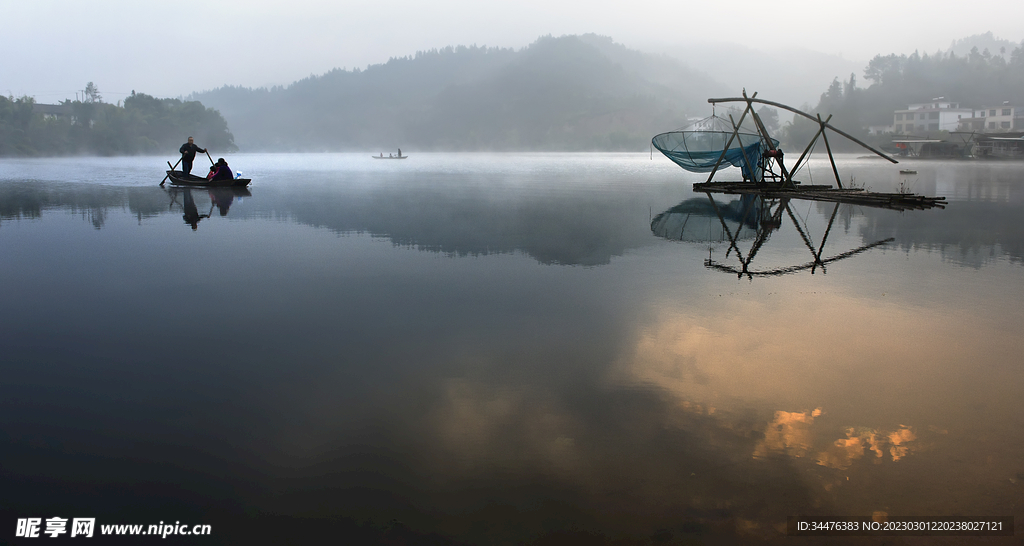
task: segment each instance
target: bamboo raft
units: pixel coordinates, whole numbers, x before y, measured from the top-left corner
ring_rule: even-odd
[[[792,186],[777,185],[759,186],[751,182],[707,182],[693,184],[693,191],[739,195],[746,194],[755,194],[770,198],[784,198],[823,201],[888,209],[900,211],[911,210],[925,210],[933,208],[945,209],[946,197],[929,197],[908,193],[890,193],[870,192],[860,188],[836,188],[830,185],[803,185],[796,183]]]

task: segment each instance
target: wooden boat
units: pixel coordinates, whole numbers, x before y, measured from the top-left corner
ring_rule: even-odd
[[[901,175],[902,174],[907,175],[911,175],[918,174],[916,170],[908,169],[902,169],[899,171]]]
[[[377,156],[371,156],[372,158],[377,159],[406,159],[408,158],[407,154],[402,156],[391,156],[387,157]]]
[[[251,179],[247,178],[212,180],[190,174],[186,174],[181,171],[175,170],[166,171],[168,179],[175,185],[181,186],[204,187],[246,187],[251,183]]]

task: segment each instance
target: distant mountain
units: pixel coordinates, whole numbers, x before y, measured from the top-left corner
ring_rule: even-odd
[[[725,87],[671,57],[637,52],[598,35],[544,37],[520,50],[459,46],[424,52],[360,70],[335,70],[282,87],[253,89],[228,86],[189,97],[221,112],[232,129],[237,145],[244,150],[347,150],[388,151],[401,147],[405,150],[644,150],[653,134],[685,125],[687,116],[705,114],[708,96],[725,91]]]
[[[806,104],[816,104],[822,91],[836,78],[843,81],[848,80],[851,73],[861,76],[868,61],[854,60],[801,48],[778,48],[769,52],[758,50],[738,44],[705,42],[681,42],[676,44],[664,45],[659,49],[700,71],[713,75],[714,79],[725,84],[729,96],[738,96],[744,87],[749,93],[758,92],[759,97],[797,107]],[[789,116],[784,112],[779,113],[783,116]]]

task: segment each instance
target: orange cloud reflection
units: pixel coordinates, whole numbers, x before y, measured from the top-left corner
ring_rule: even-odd
[[[827,437],[815,433],[814,420],[824,412],[819,408],[809,412],[798,412],[776,411],[774,420],[768,423],[764,432],[764,439],[759,442],[753,452],[753,458],[763,458],[773,454],[783,454],[793,457],[804,457],[811,454],[818,465],[839,469],[847,469],[855,462],[870,453],[875,462],[881,462],[885,452],[885,445],[889,443],[889,452],[893,462],[898,461],[911,453],[916,436],[910,427],[904,425],[889,434],[868,428],[848,428],[844,438],[837,439],[827,446],[822,445]]]

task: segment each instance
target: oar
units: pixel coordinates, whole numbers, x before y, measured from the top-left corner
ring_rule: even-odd
[[[214,161],[212,159],[207,149],[206,154],[210,160],[211,161],[211,165],[215,165]]]
[[[169,176],[169,172],[165,177],[160,184],[160,186],[163,186]],[[177,164],[181,162],[181,159],[179,158],[178,162],[175,163],[174,166],[171,166],[171,170],[172,172],[177,165]],[[170,165],[169,161],[168,160],[168,165]]]

